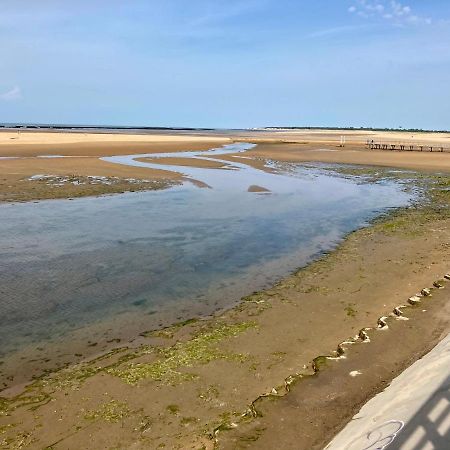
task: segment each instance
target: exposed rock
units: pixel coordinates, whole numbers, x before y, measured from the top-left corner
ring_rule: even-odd
[[[411,297],[408,300],[408,302],[412,305],[414,305],[420,303],[421,299],[419,296],[416,295]]]
[[[432,295],[431,293],[431,289],[429,288],[425,288],[421,290],[421,294],[426,297]]]

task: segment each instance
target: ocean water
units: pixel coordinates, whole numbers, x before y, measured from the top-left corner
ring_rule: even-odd
[[[118,337],[129,338],[141,332],[194,316],[210,314],[234,305],[243,296],[269,285],[338,244],[346,234],[367,224],[371,220],[389,209],[407,205],[412,197],[394,182],[364,183],[360,180],[337,177],[319,169],[290,165],[288,170],[273,166],[275,170],[268,172],[248,167],[243,154],[234,162],[222,161],[226,169],[175,168],[189,178],[202,181],[210,188],[200,188],[190,183],[161,191],[140,192],[101,197],[0,205],[0,359],[5,359],[24,348],[43,347],[49,343],[69,341],[75,336],[82,336],[87,349],[92,335],[99,342]],[[135,161],[143,155],[108,157],[109,162],[155,167],[155,163]],[[208,155],[220,160],[220,154],[244,151],[252,144],[235,144]],[[251,184],[269,189],[269,193],[247,192]],[[204,157],[204,153],[196,152],[185,157]]]

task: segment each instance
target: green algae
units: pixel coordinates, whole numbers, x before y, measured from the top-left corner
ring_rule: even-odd
[[[308,294],[313,293],[319,293],[325,295],[329,293],[329,288],[322,286],[314,285],[312,285],[299,290],[302,293]]]
[[[7,437],[0,440],[0,448],[11,450],[19,450],[29,446],[34,440],[32,437],[31,433],[22,432],[12,437]]]
[[[256,442],[262,435],[266,429],[265,427],[256,427],[253,434],[249,434],[239,437],[239,441],[241,442],[248,443]]]
[[[111,423],[117,423],[130,415],[130,410],[128,406],[125,402],[120,402],[116,400],[112,400],[108,402],[101,405],[97,410],[89,411],[85,414],[84,418],[87,420],[102,420]]]
[[[38,392],[34,394],[26,395],[27,391],[23,394],[16,398],[14,404],[14,408],[29,407],[30,410],[33,411],[46,404],[51,400],[51,397],[46,393],[42,391],[38,391]]]
[[[166,409],[170,414],[177,415],[179,413],[180,409],[178,405],[172,404],[170,405],[168,405]]]
[[[75,366],[70,369],[66,369],[59,372],[50,377],[42,379],[39,383],[41,387],[50,387],[54,390],[70,389],[77,390],[81,387],[85,380],[95,375],[102,370],[100,367],[96,367],[81,365],[79,366]]]
[[[174,337],[175,333],[181,328],[185,326],[197,323],[200,319],[192,318],[174,324],[170,326],[157,330],[147,331],[140,334],[141,336],[146,337],[158,337],[170,339]]]
[[[0,435],[4,434],[10,429],[15,427],[17,425],[13,424],[7,424],[5,425],[1,425],[0,428]]]
[[[0,398],[0,417],[8,415],[9,408],[10,402],[8,399],[1,397]]]
[[[356,317],[357,313],[357,310],[354,309],[354,304],[348,304],[344,309],[345,313],[346,311],[347,316],[352,317]]]
[[[421,235],[426,229],[425,225],[432,220],[444,220],[450,218],[450,177],[446,175],[437,175],[413,173],[408,175],[407,181],[418,195],[417,199],[411,207],[405,208],[400,208],[374,221],[373,231],[381,231],[388,234],[395,234],[406,237]],[[402,180],[402,176],[400,172],[390,175],[390,178]]]
[[[197,423],[199,420],[198,418],[194,417],[182,417],[180,423],[183,426],[189,426],[189,425]]]
[[[198,398],[199,398],[207,402],[211,402],[219,397],[219,390],[217,386],[208,386],[208,388],[204,391],[200,391],[198,394]]]
[[[263,303],[266,301],[266,294],[264,291],[260,292],[256,292],[256,291],[251,294],[242,298],[241,301],[245,302],[256,303],[258,304]]]
[[[150,379],[154,381],[159,381],[169,385],[173,385],[181,383],[185,381],[190,381],[195,379],[198,377],[193,374],[189,374],[181,373],[171,368],[170,363],[162,362],[158,362],[146,364],[147,363],[133,363],[124,369],[118,368],[112,368],[107,370],[107,373],[120,378],[128,384],[133,385],[144,379]]]
[[[74,366],[69,369],[62,369],[50,374],[45,374],[26,387],[23,393],[11,399],[0,398],[0,416],[8,415],[17,408],[26,407],[33,411],[53,400],[51,394],[57,391],[64,390],[79,390],[84,382],[88,379],[103,371],[103,367],[97,367],[91,366],[97,361],[104,358],[109,357],[119,352],[115,350],[94,360],[86,364],[81,364]],[[148,348],[145,346],[138,352],[123,355],[116,364],[118,364],[146,353],[148,353]]]
[[[326,356],[320,356],[313,359],[313,366],[315,371],[319,371],[326,367],[328,364],[328,357]]]
[[[241,333],[257,326],[254,322],[244,322],[232,325],[222,324],[211,330],[203,331],[198,333],[191,339],[186,342],[179,342],[169,348],[159,348],[158,353],[161,359],[157,361],[149,363],[131,363],[123,367],[115,367],[107,369],[106,372],[121,379],[128,384],[133,385],[144,379],[148,379],[161,382],[164,384],[177,384],[184,381],[189,381],[198,377],[193,374],[180,372],[181,369],[207,363],[211,361],[221,359],[242,361],[246,358],[245,355],[231,353],[219,350],[216,346],[219,342],[225,339],[236,336]]]
[[[140,421],[139,426],[136,430],[140,431],[140,433],[144,433],[151,429],[152,425],[154,424],[154,420],[152,417],[148,416],[143,416]]]

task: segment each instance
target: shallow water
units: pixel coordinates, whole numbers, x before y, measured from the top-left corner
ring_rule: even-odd
[[[89,340],[104,341],[115,337],[129,338],[141,332],[170,322],[216,311],[233,305],[243,296],[268,285],[337,244],[347,233],[362,226],[388,208],[406,205],[411,197],[393,182],[367,184],[330,175],[320,170],[290,165],[289,172],[269,173],[249,167],[237,158],[236,164],[224,161],[229,170],[184,167],[176,169],[189,177],[207,183],[212,189],[197,188],[189,183],[163,191],[139,192],[105,197],[44,201],[37,203],[0,205],[0,357],[5,358],[26,347],[30,348],[82,337],[86,348]],[[270,189],[270,194],[247,193],[249,185],[258,185]],[[142,164],[133,160],[141,156],[107,158],[118,163]],[[220,149],[222,153],[242,151],[249,147],[245,145]],[[161,166],[143,162],[146,167]],[[213,155],[220,160],[219,150]]]

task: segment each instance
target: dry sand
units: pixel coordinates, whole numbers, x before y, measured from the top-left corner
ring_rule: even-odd
[[[191,145],[210,146],[212,143],[217,145],[230,140],[227,138],[210,136],[163,134],[164,133],[152,134],[100,133],[61,132],[5,131],[0,131],[0,152],[4,157],[8,152],[12,155],[19,156],[32,156],[33,148],[40,152],[48,148],[53,152],[59,145],[62,150],[65,148],[74,149],[80,149],[81,153],[92,152],[99,146],[104,149],[108,147],[112,147],[111,154],[120,154],[120,148],[125,149],[128,145],[131,146],[152,148],[155,146],[172,147]]]
[[[388,131],[348,130],[316,130],[262,129],[257,130],[237,132],[240,137],[252,138],[256,138],[262,141],[271,142],[277,141],[279,142],[310,143],[335,145],[340,144],[342,136],[347,144],[365,145],[369,139],[381,143],[395,143],[416,144],[442,146],[450,148],[450,133],[426,132]]]

